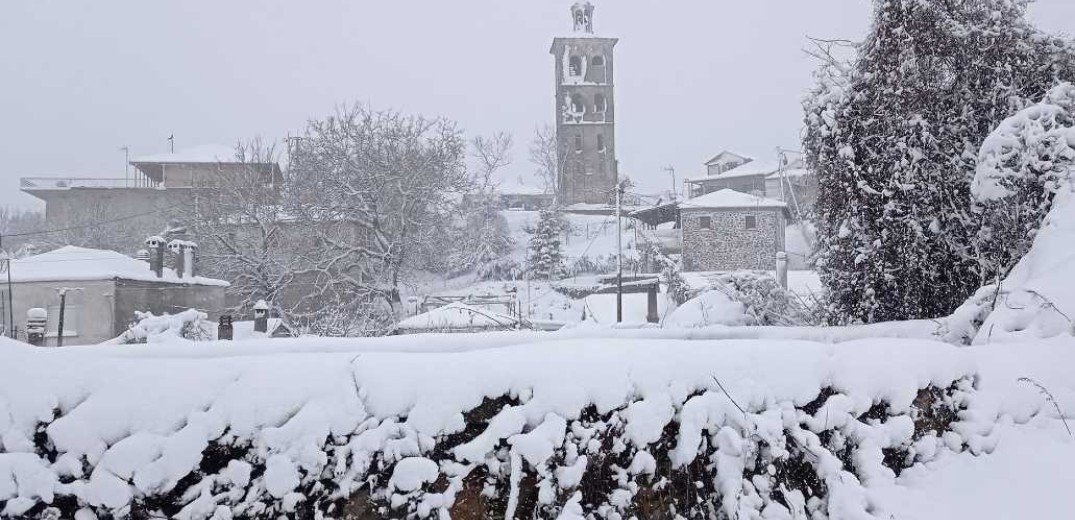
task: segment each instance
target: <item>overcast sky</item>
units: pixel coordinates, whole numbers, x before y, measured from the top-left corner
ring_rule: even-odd
[[[167,137],[174,132],[177,148],[205,144],[228,144],[257,135],[272,139],[299,132],[307,118],[326,116],[339,104],[355,102],[454,119],[472,135],[503,130],[516,135],[514,173],[530,174],[526,150],[536,125],[552,122],[553,108],[551,37],[570,34],[569,0],[456,0],[452,1],[270,0],[95,1],[3,0],[0,4],[0,204],[35,208],[35,199],[17,191],[19,176],[123,177],[123,145],[137,155],[167,151]],[[767,157],[776,146],[798,148],[802,98],[815,65],[803,52],[807,37],[860,39],[869,25],[869,0],[598,0],[595,22],[598,32],[622,39],[616,49],[617,141],[621,171],[651,190],[672,184],[662,167],[675,166],[679,178],[701,172],[703,161],[724,148]],[[1039,0],[1030,15],[1045,29],[1075,34],[1075,0]]]

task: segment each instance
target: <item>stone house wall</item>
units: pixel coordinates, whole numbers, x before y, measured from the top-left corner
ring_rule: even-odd
[[[775,254],[785,249],[784,234],[786,219],[782,209],[766,208],[689,209],[684,207],[681,217],[683,240],[682,264],[684,271],[776,270]],[[756,229],[746,229],[746,216],[756,217]],[[710,217],[711,225],[708,230],[700,226],[701,217]]]

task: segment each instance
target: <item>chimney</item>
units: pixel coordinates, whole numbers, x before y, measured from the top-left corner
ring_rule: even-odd
[[[182,240],[175,239],[168,243],[168,248],[171,253],[171,266],[177,277],[182,278],[185,273],[185,268],[184,264],[185,256],[185,244]]]
[[[36,346],[43,346],[45,338],[47,321],[47,310],[40,308],[32,308],[27,311],[27,326],[26,324],[27,339],[30,344]]]
[[[233,319],[231,315],[223,315],[219,317],[217,336],[217,340],[233,340]]]
[[[159,278],[163,277],[165,243],[164,239],[158,236],[151,236],[144,241],[148,248],[150,268],[156,275]]]
[[[184,265],[187,277],[192,278],[197,275],[195,269],[196,263],[196,256],[198,245],[193,242],[186,242],[184,252]]]
[[[776,273],[778,282],[782,288],[787,289],[788,287],[788,266],[787,253],[782,251],[776,253]]]
[[[254,306],[254,332],[267,333],[268,327],[268,315],[269,305],[263,300],[259,300]]]
[[[148,263],[150,260],[150,254],[148,250],[144,249],[141,249],[136,252],[135,258],[138,260],[143,261]]]

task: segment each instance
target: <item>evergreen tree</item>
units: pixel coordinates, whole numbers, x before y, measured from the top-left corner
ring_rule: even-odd
[[[556,210],[552,209],[546,209],[539,212],[539,219],[536,226],[526,230],[530,234],[528,264],[531,275],[535,278],[552,280],[562,275],[564,271],[563,256],[561,242],[561,235],[563,224]]]
[[[845,321],[877,321],[936,317],[948,314],[988,277],[976,260],[976,235],[981,216],[973,211],[969,189],[979,147],[986,135],[1004,118],[1038,98],[1060,78],[1071,76],[1073,57],[1069,43],[1043,35],[1025,21],[1025,0],[875,0],[874,23],[865,41],[858,46],[858,58],[843,72],[828,64],[819,75],[819,86],[806,102],[804,143],[808,165],[818,177],[818,265],[834,315]]]

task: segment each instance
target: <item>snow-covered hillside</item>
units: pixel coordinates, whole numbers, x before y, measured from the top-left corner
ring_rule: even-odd
[[[589,331],[589,338],[572,340],[570,334],[500,334],[345,340],[248,341],[229,344],[88,347],[48,352],[0,340],[0,505],[6,518],[275,518],[280,514],[305,518],[476,518],[478,513],[510,518],[662,518],[670,515],[785,518],[951,518],[954,511],[980,510],[983,518],[1007,518],[1016,503],[1038,518],[1061,518],[1069,507],[1058,499],[1058,471],[1075,461],[1075,444],[1058,412],[1074,400],[1075,341],[1069,338],[1007,347],[987,346],[962,349],[925,340],[873,339],[830,345],[798,341],[689,341],[644,338],[643,331]],[[1019,482],[984,498],[979,490],[1013,478]],[[1059,409],[1049,402],[1040,388],[1049,389]]]

